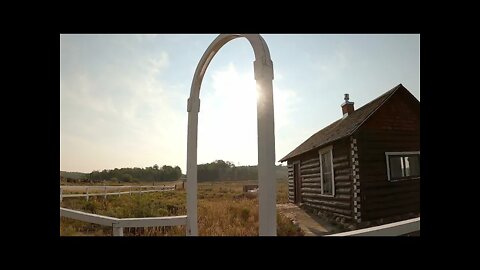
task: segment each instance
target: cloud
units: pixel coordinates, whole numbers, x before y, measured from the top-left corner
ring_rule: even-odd
[[[74,162],[81,163],[78,157],[84,157],[84,171],[94,170],[93,166],[98,169],[126,166],[144,166],[157,164],[182,165],[184,158],[183,147],[186,134],[185,115],[177,113],[179,104],[185,104],[183,97],[178,95],[173,86],[159,79],[169,66],[169,54],[165,51],[159,50],[153,51],[139,50],[137,40],[115,43],[113,47],[110,41],[104,43],[89,39],[83,42],[89,46],[82,46],[81,42],[73,43],[67,38],[66,42],[61,44],[61,77],[60,81],[61,101],[61,156],[63,169],[78,167]],[[127,53],[134,50],[135,54]]]

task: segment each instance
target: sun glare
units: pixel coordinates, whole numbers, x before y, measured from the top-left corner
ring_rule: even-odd
[[[256,159],[257,137],[257,104],[256,83],[253,72],[239,72],[232,63],[227,68],[217,71],[212,74],[213,84],[213,92],[202,100],[202,107],[199,120],[199,162],[210,162],[221,157],[223,159],[244,164],[256,163],[251,159]]]
[[[229,104],[229,111],[232,110],[236,111],[236,114],[251,114],[252,110],[256,114],[256,102],[259,97],[256,90],[256,82],[253,77],[253,74],[243,73],[238,72],[233,65],[229,65],[227,70],[219,72],[214,75],[214,87],[219,95],[224,99],[225,103]]]

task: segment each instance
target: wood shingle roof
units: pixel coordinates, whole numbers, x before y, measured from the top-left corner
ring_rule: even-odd
[[[379,97],[356,110],[345,118],[340,119],[336,121],[314,134],[304,142],[280,160],[281,163],[289,159],[338,140],[351,135],[386,101],[400,88],[404,88],[402,84],[399,84]]]

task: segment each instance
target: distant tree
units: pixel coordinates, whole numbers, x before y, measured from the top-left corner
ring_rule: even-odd
[[[126,182],[132,182],[133,178],[130,174],[123,174],[121,178],[120,179],[121,181]]]

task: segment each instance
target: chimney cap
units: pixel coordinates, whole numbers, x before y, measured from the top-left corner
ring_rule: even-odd
[[[347,103],[349,100],[349,94],[347,93],[345,94],[344,95],[344,99]]]

